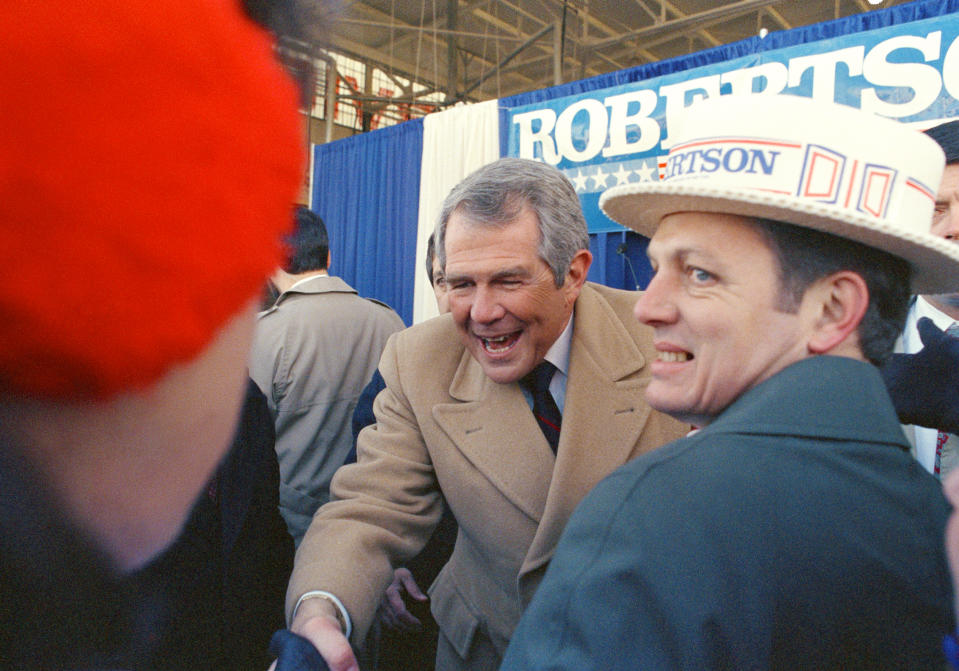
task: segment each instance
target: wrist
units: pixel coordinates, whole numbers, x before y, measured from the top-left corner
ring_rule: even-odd
[[[350,620],[345,608],[338,598],[328,592],[316,591],[302,595],[293,611],[291,622],[291,630],[298,633],[310,619],[322,617],[335,621],[343,635],[349,638],[352,628]]]

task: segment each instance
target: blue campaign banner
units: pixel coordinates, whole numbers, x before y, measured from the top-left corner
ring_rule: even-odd
[[[758,93],[781,93],[834,101],[923,127],[959,115],[959,13],[942,16],[746,56],[635,83],[508,109],[508,155],[542,160],[561,169],[573,183],[582,201],[590,233],[624,230],[600,212],[597,199],[604,189],[620,184],[659,179],[662,160],[672,144],[669,133],[670,124],[688,105],[704,97]]]

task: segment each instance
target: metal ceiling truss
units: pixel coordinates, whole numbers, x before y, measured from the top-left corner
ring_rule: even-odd
[[[442,90],[447,96],[440,106],[509,95],[634,66],[736,41],[764,31],[783,30],[878,8],[861,0],[419,0],[357,0],[346,2],[328,33],[328,48],[381,69],[401,91],[394,97],[376,96],[372,91],[354,89],[339,98],[361,101],[371,109],[401,103],[415,104],[425,96]],[[317,46],[300,42],[288,46],[311,56],[321,52]],[[400,79],[426,87],[416,93]],[[882,0],[882,8],[907,0]]]

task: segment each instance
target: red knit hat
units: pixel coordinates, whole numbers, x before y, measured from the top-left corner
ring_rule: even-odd
[[[0,4],[0,352],[0,393],[54,397],[99,398],[152,383],[175,363],[194,358],[223,324],[257,293],[267,275],[280,261],[278,240],[290,225],[304,157],[294,87],[272,56],[270,36],[244,16],[232,0],[85,0],[81,2],[3,0]]]

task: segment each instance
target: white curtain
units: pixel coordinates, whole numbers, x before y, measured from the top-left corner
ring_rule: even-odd
[[[425,271],[425,257],[427,240],[434,228],[443,201],[453,186],[473,171],[499,158],[499,131],[497,99],[483,102],[455,107],[425,117],[420,187],[415,279],[414,286],[413,322],[417,323],[438,315],[433,293]]]

